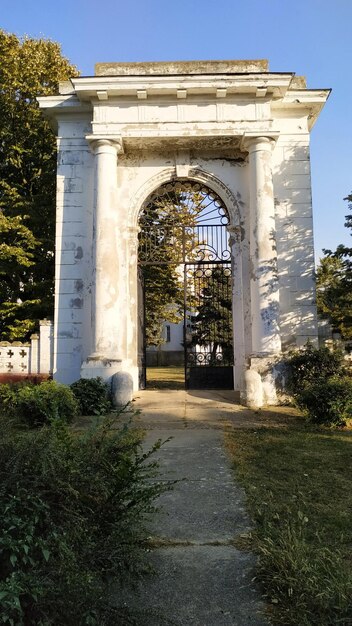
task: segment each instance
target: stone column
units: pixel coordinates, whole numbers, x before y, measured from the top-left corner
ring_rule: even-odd
[[[84,378],[93,378],[99,376],[109,383],[114,376],[125,377],[126,355],[126,313],[128,286],[128,278],[126,270],[126,248],[124,236],[123,209],[118,206],[117,187],[117,159],[122,150],[122,137],[106,137],[90,135],[87,139],[95,156],[95,193],[93,231],[92,314],[91,313],[92,352],[82,366],[80,375]]]
[[[117,322],[113,314],[117,297],[118,282],[117,247],[118,226],[116,222],[117,166],[117,156],[122,150],[122,140],[99,138],[92,136],[88,138],[95,156],[95,206],[93,230],[93,290],[92,331],[93,358],[116,358],[116,328]]]
[[[271,160],[273,141],[270,137],[260,136],[245,137],[244,144],[249,153],[250,224],[250,285],[251,307],[251,335],[252,347],[245,374],[245,401],[248,406],[253,407],[277,404],[275,377],[275,367],[278,356],[281,352],[281,341],[279,323],[279,288],[277,266],[275,214]]]
[[[280,353],[281,349],[281,344],[279,324],[279,284],[278,286],[275,216],[271,162],[273,140],[267,137],[252,137],[246,141],[249,153],[250,201],[250,234],[251,294],[252,336],[252,356],[267,356]]]
[[[29,370],[30,374],[38,374],[40,370],[39,369],[39,335],[37,334],[32,334],[30,338],[31,341],[30,356]]]

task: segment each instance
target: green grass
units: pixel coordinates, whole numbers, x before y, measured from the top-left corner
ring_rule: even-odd
[[[170,366],[166,367],[147,367],[147,389],[185,389],[185,376],[183,367],[175,366]]]
[[[351,557],[352,537],[352,493],[351,486],[352,464],[352,430],[331,431],[315,429],[306,425],[302,418],[290,419],[278,415],[257,430],[237,430],[228,434],[227,441],[237,475],[245,488],[249,507],[255,526],[250,546],[259,553],[259,561],[257,577],[264,588],[273,624],[305,626],[352,625],[352,561]]]

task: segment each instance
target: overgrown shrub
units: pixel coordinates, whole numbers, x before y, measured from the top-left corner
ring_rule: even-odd
[[[339,377],[336,376],[328,378],[318,378],[312,383],[305,386],[297,398],[297,403],[300,408],[307,412],[309,418],[313,423],[325,425],[340,426],[345,425],[347,420],[352,418],[352,379],[345,377]]]
[[[150,453],[143,455],[140,451],[140,436],[127,427],[119,431],[112,428],[114,417],[82,435],[71,433],[61,420],[54,420],[49,427],[12,434],[5,430],[0,432],[0,611],[2,623],[19,626],[104,625],[123,623],[118,611],[109,605],[109,581],[118,584],[141,567],[140,559],[146,535],[145,524],[149,514],[154,510],[153,501],[165,487],[156,482],[156,464],[150,460]]]
[[[16,400],[16,390],[21,386],[18,383],[14,384],[0,384],[0,415],[12,415],[15,406]]]
[[[327,379],[332,376],[342,374],[344,370],[343,359],[343,354],[338,351],[331,352],[327,347],[315,348],[311,343],[307,343],[304,350],[291,354],[286,361],[288,373],[287,386],[288,391],[295,396],[300,394],[305,387],[318,379]]]
[[[81,379],[71,384],[71,389],[79,403],[80,409],[80,413],[83,415],[103,415],[107,413],[111,410],[112,406],[111,392],[108,385],[100,378],[86,379]]]
[[[66,385],[60,384],[54,381],[45,381],[38,385],[34,385],[29,383],[19,383],[12,385],[0,385],[0,412],[4,415],[17,419],[28,426],[33,427],[37,427],[49,422],[57,417],[68,423],[78,414],[78,402],[70,388]]]
[[[352,418],[352,380],[347,377],[342,353],[338,351],[331,352],[328,348],[322,347],[318,349],[314,348],[312,344],[308,343],[303,351],[296,352],[289,357],[286,362],[288,374],[287,388],[294,398],[297,406],[305,411],[310,421],[317,424],[329,426],[340,426],[345,425],[347,420]]]

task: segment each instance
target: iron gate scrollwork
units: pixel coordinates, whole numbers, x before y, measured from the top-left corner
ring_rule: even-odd
[[[154,291],[150,306],[154,311],[148,309],[148,290],[145,294],[146,311],[145,320],[149,325],[147,342],[157,341],[158,323],[153,317],[161,316],[161,312],[175,318],[182,313],[183,321],[183,340],[186,388],[233,388],[233,346],[231,254],[227,229],[228,219],[227,211],[219,197],[205,186],[186,180],[178,180],[161,186],[148,200],[140,219],[139,252],[139,264],[147,290],[161,288],[164,298],[156,298]],[[183,286],[183,302],[181,296]]]

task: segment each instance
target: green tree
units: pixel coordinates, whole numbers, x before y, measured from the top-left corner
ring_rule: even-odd
[[[0,254],[1,267],[0,278],[0,339],[25,339],[34,329],[38,319],[52,314],[53,302],[55,207],[56,156],[56,140],[47,122],[39,110],[36,98],[57,93],[59,82],[78,74],[77,69],[62,56],[59,44],[49,40],[26,37],[21,39],[0,29]]]
[[[206,348],[210,356],[209,364],[215,364],[220,355],[223,364],[232,363],[233,354],[232,341],[232,304],[231,273],[229,267],[220,265],[212,267],[204,265],[195,271],[195,287],[197,304],[191,317],[191,333],[190,346],[200,346]],[[201,275],[197,279],[197,274]]]
[[[174,265],[147,265],[143,267],[144,292],[145,302],[145,322],[146,342],[148,346],[159,346],[164,342],[163,333],[163,322],[178,323],[182,320],[183,312],[183,282],[181,278],[178,274],[178,268]]]
[[[197,217],[204,208],[204,197],[194,192],[183,193],[170,189],[166,195],[150,202],[141,217],[140,222],[141,230],[139,242],[139,260],[141,264],[144,286],[146,342],[148,346],[160,346],[164,340],[162,333],[164,322],[178,323],[183,319],[184,299],[184,279],[183,264],[185,260],[191,262],[198,243],[195,229]]]
[[[320,261],[317,271],[317,300],[318,312],[323,318],[328,319],[333,328],[340,333],[343,339],[352,339],[352,248],[341,244],[337,248],[334,252],[330,250],[324,250],[325,255]],[[345,227],[352,229],[352,214],[346,215]],[[344,199],[348,201],[348,208],[352,212],[352,193]]]

